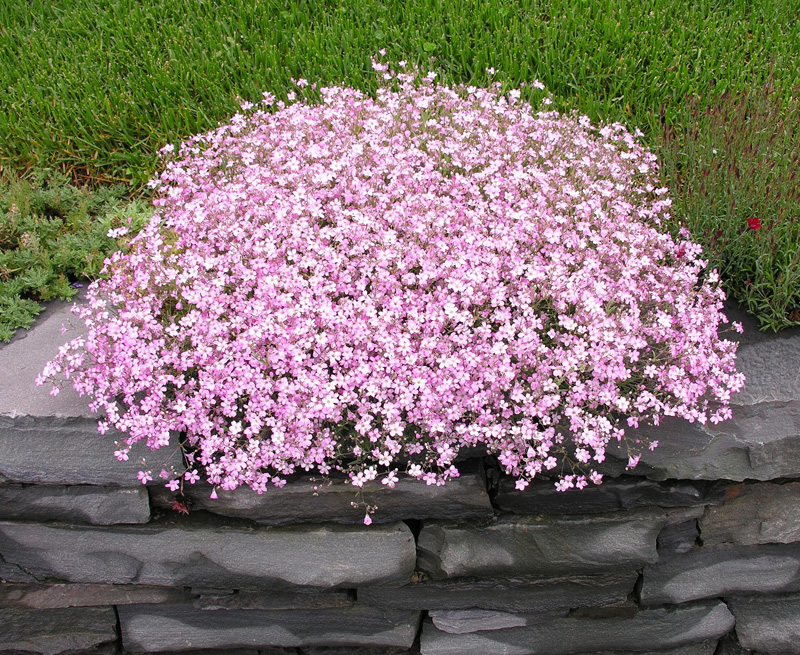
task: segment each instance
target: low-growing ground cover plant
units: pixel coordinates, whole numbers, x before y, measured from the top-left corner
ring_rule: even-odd
[[[422,76],[373,62],[384,83],[374,98],[347,87],[316,88],[301,79],[287,106],[266,93],[262,106],[248,105],[227,124],[166,151],[167,167],[153,185],[159,193],[153,218],[124,253],[109,258],[105,277],[91,286],[83,309],[89,335],[67,344],[40,377],[40,382],[66,377],[106,415],[100,430],[113,426],[126,434],[116,456],[125,460],[139,441],[154,449],[175,445],[171,433],[182,432],[190,469],[166,483],[173,490],[204,475],[212,485],[229,490],[245,484],[260,493],[296,471],[345,471],[356,488],[376,478],[392,488],[402,471],[436,485],[458,475],[456,457],[462,447],[484,446],[523,487],[545,471],[557,473],[559,490],[596,483],[609,441],[625,441],[625,428],[668,415],[715,422],[730,416],[729,398],[744,382],[734,365],[736,344],[718,337],[724,293],[686,234],[674,239],[662,228],[670,203],[666,189],[655,186],[655,158],[619,123],[594,128],[586,117],[558,115],[538,81],[541,111],[522,101],[517,89],[436,86],[434,73]],[[630,443],[631,467],[648,444]],[[147,483],[159,472],[145,469],[139,479]]]
[[[109,187],[91,191],[70,185],[66,177],[54,170],[36,170],[25,179],[13,178],[0,185],[0,341],[9,341],[17,329],[30,327],[41,308],[40,303],[58,298],[67,300],[73,297],[79,280],[96,278],[101,272],[105,258],[112,252],[123,246],[126,239],[140,229],[153,210],[143,201],[125,201],[120,187]],[[124,231],[128,237],[120,239]]]

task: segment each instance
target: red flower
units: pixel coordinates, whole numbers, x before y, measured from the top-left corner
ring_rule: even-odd
[[[759,217],[752,217],[747,219],[749,229],[756,230],[760,229],[761,226]]]

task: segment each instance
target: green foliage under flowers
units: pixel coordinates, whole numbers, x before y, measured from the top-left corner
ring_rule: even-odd
[[[77,280],[95,278],[100,274],[105,258],[124,244],[125,238],[115,239],[107,236],[110,229],[129,228],[129,235],[141,229],[152,210],[143,200],[125,201],[123,187],[113,187],[91,190],[75,188],[62,174],[49,170],[39,170],[25,179],[14,178],[0,185],[0,341],[8,341],[17,329],[30,327],[41,308],[40,303],[58,298],[68,300],[78,291],[72,284]]]
[[[683,129],[665,127],[659,149],[665,182],[673,192],[673,217],[687,226],[713,266],[719,269],[726,290],[758,317],[762,328],[775,330],[800,325],[800,127],[800,94],[796,94],[787,103],[770,82],[750,93],[728,93],[703,110],[696,101],[689,103]]]

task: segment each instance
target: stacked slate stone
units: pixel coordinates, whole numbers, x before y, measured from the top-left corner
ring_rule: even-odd
[[[651,435],[662,443],[632,471],[625,470],[623,453],[609,459],[606,482],[599,486],[560,494],[544,479],[520,493],[490,460],[478,457],[461,463],[463,477],[441,488],[403,479],[393,491],[377,485],[366,490],[365,501],[378,507],[370,527],[353,507],[354,489],[336,480],[298,479],[262,495],[241,489],[210,498],[210,487],[189,486],[188,515],[173,510],[173,497],[157,479],[148,486],[135,485],[141,461],[117,462],[112,437],[99,435],[83,401],[66,389],[55,398],[32,381],[63,340],[60,324],[70,320],[64,305],[54,304],[30,332],[0,350],[0,653],[37,653],[45,655],[201,652],[234,655],[523,654],[566,655],[596,654],[729,655],[800,653],[800,391],[800,332],[767,337],[749,325],[739,351],[738,367],[749,377],[746,388],[735,400],[734,419],[718,425],[697,426],[668,421]],[[180,464],[179,454],[156,452],[146,466],[154,470]]]

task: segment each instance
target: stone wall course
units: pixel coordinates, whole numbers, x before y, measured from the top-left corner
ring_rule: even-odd
[[[464,577],[550,576],[605,573],[617,570],[634,570],[657,560],[656,537],[666,522],[665,511],[657,509],[638,509],[632,511],[582,517],[535,516],[529,517],[504,517],[492,525],[480,528],[431,522],[424,523],[417,542],[419,566],[435,580]]]
[[[800,481],[784,484],[762,483],[734,485],[730,487],[725,502],[713,507],[708,507],[700,523],[703,545],[749,545],[771,543],[788,543],[800,541],[800,515],[797,510],[800,505]]]
[[[61,653],[88,650],[117,639],[116,625],[117,621],[113,608],[79,608],[38,610],[20,609],[0,609],[0,650],[34,653],[38,655],[57,655]]]
[[[577,515],[595,513],[608,513],[636,508],[657,506],[666,508],[709,505],[719,502],[724,498],[726,485],[716,482],[673,480],[658,482],[627,475],[617,478],[606,477],[600,485],[591,485],[582,490],[572,489],[562,492],[556,490],[552,480],[534,481],[522,491],[516,489],[514,480],[510,478],[500,479],[498,491],[493,501],[500,511],[522,514],[566,514]]]
[[[244,518],[263,524],[279,525],[302,522],[315,522],[361,524],[364,518],[363,509],[354,509],[350,504],[359,499],[356,488],[341,479],[326,480],[312,476],[303,476],[299,479],[294,479],[281,489],[269,488],[263,495],[243,486],[232,491],[217,490],[217,499],[211,499],[211,486],[204,484],[198,484],[185,490],[191,507],[195,510],[203,510],[222,515]],[[432,486],[408,476],[402,476],[393,490],[379,483],[367,483],[359,496],[371,506],[378,508],[371,518],[374,524],[387,523],[412,519],[440,519],[464,521],[489,521],[495,516],[481,468],[475,461],[458,465],[462,476],[441,487]],[[150,489],[153,505],[165,509],[176,495],[159,485]]]
[[[427,581],[395,588],[379,587],[358,588],[357,592],[359,601],[377,607],[397,609],[420,610],[482,609],[511,612],[527,612],[564,614],[569,608],[606,605],[624,601],[634,589],[639,574],[634,571],[602,575],[574,575],[557,578],[533,578]]]
[[[369,584],[402,584],[409,580],[415,565],[414,538],[408,527],[401,523],[359,529],[341,526],[305,526],[252,528],[208,522],[199,525],[196,516],[194,521],[154,521],[145,526],[103,527],[0,522],[0,551],[6,562],[14,564],[41,580],[54,579],[73,582],[178,586],[207,585],[235,588],[352,587]]]
[[[646,643],[652,650],[662,650],[715,640],[729,632],[734,627],[734,619],[723,602],[715,601],[670,608],[645,610],[628,619],[596,619],[554,618],[542,621],[533,616],[518,615],[520,621],[526,621],[524,626],[493,629],[459,634],[451,634],[438,629],[431,620],[424,622],[420,644],[421,655],[483,655],[487,653],[502,653],[506,655],[572,655],[601,651],[634,651]]]
[[[115,456],[114,434],[110,431],[103,435],[97,432],[97,418],[46,416],[25,416],[0,415],[0,482],[48,485],[113,485],[129,487],[138,483],[137,473],[144,468],[157,470],[173,468],[177,471],[185,470],[179,448],[164,448],[154,452],[147,450],[137,458],[132,455],[128,461],[118,461]],[[151,484],[164,484],[157,477]],[[141,464],[142,455],[146,460],[146,465]]]
[[[772,655],[797,655],[800,651],[800,593],[773,597],[747,597],[731,598],[725,599],[736,620],[736,634],[740,643],[744,648]]]
[[[645,567],[642,575],[641,602],[645,605],[658,605],[668,603],[682,603],[698,599],[747,594],[770,594],[800,591],[800,543],[785,545],[769,545],[733,547],[703,547],[675,556],[663,557],[656,563]]]
[[[189,599],[183,588],[165,587],[152,587],[136,585],[82,584],[21,584],[7,583],[0,585],[0,608],[52,609],[57,608],[103,606],[110,606],[126,604],[185,602]]]
[[[135,488],[100,487],[92,486],[51,486],[8,484],[0,486],[0,520],[56,521],[102,525],[147,523],[150,518],[150,505],[147,490],[141,485]]]
[[[216,647],[255,647],[269,646],[290,647],[315,646],[380,646],[410,648],[414,641],[421,616],[420,612],[386,611],[362,606],[317,611],[301,610],[202,610],[180,605],[164,606],[131,605],[119,607],[119,614],[123,646],[128,651],[138,653]]]

